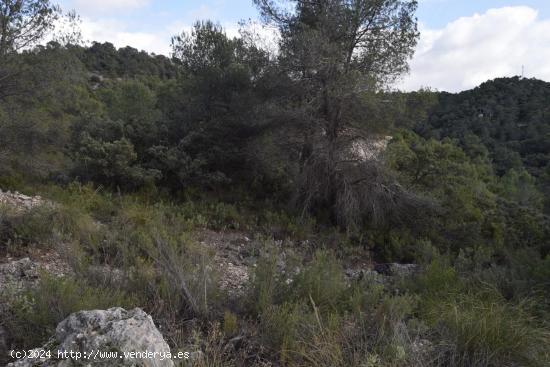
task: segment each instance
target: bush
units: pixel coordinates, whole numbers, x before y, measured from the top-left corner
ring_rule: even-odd
[[[348,286],[345,282],[343,269],[332,253],[325,251],[319,251],[315,254],[311,263],[302,271],[297,276],[291,285],[290,298],[297,302],[309,302],[311,297],[316,306],[323,310],[333,310],[341,306],[344,301],[344,297]]]
[[[43,206],[36,206],[29,210],[21,211],[17,211],[11,208],[5,207],[0,215],[2,225],[0,231],[0,239],[2,243],[7,243],[11,245],[12,249],[15,249],[30,245],[51,245],[52,241],[55,236],[55,227],[56,211],[49,207]]]
[[[314,318],[304,305],[291,303],[285,303],[281,305],[275,305],[269,306],[261,316],[260,329],[261,343],[278,356],[278,358],[283,365],[295,356],[300,330],[304,325],[308,325],[314,322]]]
[[[550,343],[550,333],[530,313],[525,304],[514,305],[507,302],[497,295],[468,293],[458,295],[452,299],[435,301],[424,311],[425,316],[436,332],[435,341],[440,351],[440,365],[451,366],[500,366],[511,365],[534,366],[547,366],[550,361],[547,354]]]
[[[226,310],[224,313],[223,324],[223,328],[224,334],[228,336],[232,336],[236,334],[238,330],[238,324],[237,315],[231,312]]]
[[[121,290],[106,288],[95,287],[73,278],[61,278],[53,276],[42,275],[37,287],[29,290],[14,299],[8,306],[13,318],[7,319],[7,326],[9,330],[9,334],[14,336],[16,345],[21,348],[35,347],[44,343],[54,332],[57,325],[71,313],[83,310],[106,309],[113,307],[133,308],[138,305],[134,298]]]

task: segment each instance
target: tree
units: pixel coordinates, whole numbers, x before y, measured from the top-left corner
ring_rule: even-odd
[[[387,156],[387,161],[398,174],[399,181],[406,187],[430,197],[437,202],[439,209],[437,214],[430,219],[429,237],[437,244],[451,245],[455,250],[462,247],[472,246],[482,243],[489,243],[489,239],[484,237],[488,231],[489,216],[496,210],[495,195],[487,188],[495,181],[489,161],[475,161],[467,156],[464,151],[448,138],[441,140],[430,139],[426,140],[409,131],[405,130],[396,134],[388,147]]]
[[[373,160],[366,160],[354,153],[357,147],[372,138],[373,132],[365,121],[366,116],[361,97],[364,92],[383,89],[408,69],[408,59],[412,56],[418,35],[414,13],[418,3],[414,0],[328,0],[290,1],[292,10],[281,1],[255,0],[265,20],[278,26],[281,36],[278,68],[288,83],[286,88],[289,92],[281,107],[279,120],[284,124],[292,120],[293,139],[298,143],[295,149],[299,158],[298,199],[304,209],[309,211],[328,210],[334,221],[348,227],[367,219],[373,223],[405,211],[396,209],[409,198]]]
[[[262,74],[267,64],[267,55],[253,45],[248,44],[241,39],[228,37],[219,25],[207,21],[196,23],[192,31],[176,36],[172,39],[173,56],[180,68],[180,75],[176,91],[178,99],[170,108],[169,115],[173,116],[168,130],[171,149],[157,149],[156,152],[170,157],[169,162],[181,158],[184,169],[177,169],[177,182],[183,182],[185,175],[196,182],[198,177],[208,178],[201,184],[223,182],[222,177],[234,178],[240,176],[247,164],[247,145],[256,132],[254,124],[254,113],[259,101],[258,85],[262,85]]]
[[[50,0],[2,0],[0,3],[0,56],[4,56],[10,53],[34,46],[54,27],[54,21],[58,18],[60,10],[58,6],[51,4]]]
[[[11,56],[13,69],[18,72],[12,75],[15,89],[10,89],[10,94],[0,97],[0,171],[9,172],[15,166],[28,177],[45,177],[65,168],[66,161],[63,152],[69,137],[69,126],[73,118],[87,102],[86,76],[82,65],[72,52],[56,43],[51,42],[44,46],[37,46],[31,50],[25,50]]]
[[[0,99],[16,94],[19,89],[17,79],[21,72],[14,63],[13,59],[13,55],[24,49],[29,49],[38,44],[48,32],[52,30],[54,26],[54,21],[59,17],[60,9],[56,6],[51,4],[49,0],[0,0]]]
[[[134,145],[126,136],[126,127],[123,121],[114,121],[105,116],[89,115],[83,116],[73,126],[73,142],[72,153],[75,164],[75,174],[85,181],[91,180],[112,187],[119,187],[125,189],[136,189],[146,185],[151,186],[160,178],[161,174],[158,169],[149,169],[143,168]]]
[[[505,175],[501,177],[499,194],[506,199],[514,201],[520,205],[530,207],[535,209],[542,210],[544,205],[544,197],[540,191],[536,188],[536,180],[524,169],[517,170],[515,169],[510,169]]]

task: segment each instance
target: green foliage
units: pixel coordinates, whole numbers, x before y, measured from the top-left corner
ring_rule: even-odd
[[[299,330],[302,326],[314,322],[313,315],[308,311],[306,307],[300,304],[285,303],[281,305],[273,305],[267,308],[262,315],[261,323],[262,337],[262,342],[278,355],[279,360],[284,364],[290,359],[293,352],[295,352]]]
[[[485,272],[495,273],[487,269],[479,271],[465,279],[459,275],[455,269],[439,258],[431,263],[424,273],[414,282],[414,288],[421,296],[418,310],[420,318],[426,322],[436,349],[440,355],[437,365],[460,366],[469,366],[474,365],[497,366],[518,363],[522,365],[541,366],[548,361],[542,346],[550,342],[547,326],[536,315],[534,303],[519,297],[515,302],[504,299],[499,291],[489,285],[491,281],[487,274],[479,276]]]
[[[404,71],[417,38],[414,1],[357,2],[358,8],[341,1],[297,2],[296,11],[281,17],[275,1],[256,1],[264,15],[281,29],[280,50],[276,57],[261,49],[250,34],[230,39],[218,24],[197,22],[191,31],[172,38],[173,59],[103,43],[85,47],[52,43],[14,53],[19,38],[0,51],[2,82],[0,93],[0,189],[39,189],[54,203],[22,211],[0,208],[0,249],[12,255],[24,254],[31,246],[56,247],[74,268],[74,277],[42,277],[38,285],[10,303],[9,329],[14,331],[17,345],[40,346],[58,321],[78,309],[139,305],[158,319],[172,342],[183,349],[183,320],[196,319],[197,346],[206,353],[198,365],[248,365],[251,360],[232,352],[255,353],[262,362],[293,366],[487,366],[548,364],[548,336],[550,248],[548,134],[548,84],[536,80],[500,79],[456,95],[425,90],[412,93],[386,93],[376,91]],[[216,253],[195,240],[204,231],[238,231],[255,238],[249,252],[259,256],[245,295],[235,301],[219,289]],[[418,262],[423,268],[418,276],[396,282],[377,275],[351,281],[343,274],[355,250],[364,262]],[[349,141],[369,142],[391,134],[391,143],[377,161],[357,157]],[[54,12],[47,1],[34,1],[44,7],[34,33],[39,38]],[[389,25],[383,37],[366,29],[372,24]],[[376,19],[349,26],[349,19]],[[370,254],[343,246],[362,245]],[[301,217],[288,206],[299,204]]]
[[[510,169],[501,179],[499,183],[500,185],[500,193],[502,197],[514,202],[518,203],[518,205],[523,206],[530,207],[535,209],[542,210],[543,206],[543,196],[537,188],[535,178],[528,173],[525,169],[520,170]]]
[[[140,76],[144,76],[148,77],[152,76],[164,79],[176,78],[177,70],[169,58],[162,55],[151,55],[147,53],[128,46],[117,50],[111,43],[107,42],[103,43],[93,42],[92,46],[88,48],[77,48],[79,58],[89,71],[97,74],[98,82],[103,78],[134,78]]]
[[[56,325],[72,313],[83,310],[106,309],[113,307],[124,307],[129,309],[138,306],[137,301],[122,290],[101,287],[85,284],[80,280],[67,277],[59,278],[55,276],[42,275],[36,288],[32,289],[12,300],[9,305],[9,309],[12,316],[7,325],[12,334],[16,338],[15,342],[22,347],[29,348],[41,345],[49,339],[55,330]]]
[[[237,315],[231,312],[226,310],[224,313],[223,320],[223,330],[225,334],[225,335],[230,336],[234,335],[237,333],[238,329],[238,320]]]
[[[260,315],[267,312],[268,308],[275,303],[283,289],[284,280],[281,277],[282,274],[277,270],[277,259],[275,254],[265,255],[260,258],[256,267],[252,275],[251,288],[252,298],[251,296],[252,303],[251,307],[254,312]]]
[[[229,39],[221,27],[209,22],[197,22],[190,34],[184,33],[172,39],[172,46],[175,58],[181,66],[183,75],[178,81],[178,91],[181,96],[168,111],[174,117],[183,117],[184,123],[179,119],[169,119],[167,123],[171,134],[168,138],[178,150],[177,155],[184,156],[186,163],[183,167],[196,166],[201,169],[195,173],[191,172],[182,177],[182,172],[171,172],[180,182],[190,178],[201,183],[215,185],[227,182],[224,178],[235,177],[247,168],[247,147],[252,137],[257,135],[257,129],[253,122],[254,110],[258,104],[260,95],[255,91],[262,80],[262,72],[267,64],[267,55],[253,45],[249,45],[240,39]],[[181,116],[183,110],[185,115]]]
[[[91,217],[76,207],[60,207],[45,203],[26,210],[21,209],[16,210],[7,206],[0,208],[0,241],[12,255],[23,255],[29,247],[56,248],[61,242],[76,240],[84,244],[96,241],[98,229],[96,224]]]
[[[447,365],[476,365],[499,366],[514,363],[529,366],[545,366],[549,361],[545,355],[550,335],[546,329],[540,325],[540,321],[533,317],[526,308],[526,305],[510,305],[497,296],[472,294],[464,293],[448,300],[442,299],[435,300],[424,311],[428,322],[436,326],[437,333],[435,337],[437,342],[447,355],[445,362],[441,361]]]
[[[1,233],[2,242],[8,244],[8,248],[15,250],[26,245],[51,245],[55,238],[54,224],[56,224],[55,211],[51,208],[43,206],[37,206],[29,210],[18,213],[7,207],[3,208],[2,213],[2,235]]]
[[[2,97],[2,105],[0,109],[0,175],[20,175],[27,179],[44,179],[67,174],[70,163],[63,151],[68,143],[70,126],[76,113],[77,106],[86,104],[87,98],[82,92],[84,84],[84,71],[80,63],[68,49],[51,43],[13,56],[16,69],[13,73],[18,77],[14,82],[18,89]],[[7,82],[8,87],[13,83]]]
[[[496,173],[501,176],[510,170],[525,170],[538,180],[549,161],[548,135],[550,131],[548,120],[548,109],[544,107],[548,100],[549,87],[547,83],[533,79],[516,78],[502,78],[487,82],[475,89],[457,94],[441,93],[439,99],[439,104],[426,120],[420,122],[416,129],[422,136],[439,138],[450,137],[458,140],[469,156],[476,157],[480,149],[489,152]]]
[[[442,259],[438,258],[433,261],[421,275],[416,280],[415,284],[418,288],[418,291],[434,298],[453,291],[458,292],[462,290],[464,286],[455,269],[449,265],[445,264]]]
[[[344,279],[343,270],[341,266],[335,259],[334,254],[322,251],[316,253],[310,264],[296,276],[291,285],[289,298],[298,302],[306,302],[310,299],[322,310],[329,310],[338,308],[343,299],[347,286]]]

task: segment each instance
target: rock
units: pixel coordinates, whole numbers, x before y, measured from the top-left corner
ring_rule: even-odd
[[[390,265],[388,264],[376,264],[374,267],[374,271],[378,273],[379,274],[388,276],[391,275]]]
[[[386,277],[373,270],[368,269],[356,268],[350,268],[345,270],[345,275],[349,281],[361,281],[365,279],[373,282],[379,284],[385,284],[386,280]]]
[[[416,275],[420,270],[419,266],[415,264],[402,264],[393,263],[389,264],[376,264],[373,269],[373,270],[360,267],[356,268],[349,268],[345,269],[345,274],[348,280],[353,281],[368,279],[377,283],[385,285],[390,284],[399,278],[400,278]]]
[[[12,193],[11,191],[4,192],[0,190],[0,204],[6,205],[16,210],[29,210],[36,206],[42,205],[46,203],[40,196],[29,196],[21,194],[16,191]]]
[[[26,284],[33,284],[37,282],[38,278],[38,265],[28,258],[22,258],[22,259],[3,264],[0,264],[0,295],[7,290],[18,291],[24,288]]]
[[[223,276],[220,280],[220,288],[227,291],[230,296],[234,297],[242,295],[244,293],[245,287],[249,280],[249,275],[248,268],[244,265],[234,264],[230,262],[229,263],[221,264],[221,268]]]
[[[0,265],[0,273],[7,277],[16,278],[34,278],[38,277],[38,273],[36,264],[27,257],[14,261]]]
[[[406,277],[411,276],[419,272],[419,266],[415,264],[401,264],[393,263],[395,264],[390,264],[389,267],[391,275],[399,277]]]
[[[389,264],[379,264],[375,265],[374,270],[379,274],[387,276],[404,277],[410,276],[416,274],[419,270],[419,266],[415,264],[405,264],[391,263]]]
[[[8,300],[5,296],[6,291],[12,294],[17,294],[26,289],[37,285],[39,280],[39,273],[44,272],[56,276],[61,277],[72,274],[70,266],[62,260],[56,252],[49,252],[37,260],[32,260],[28,257],[16,260],[11,260],[6,263],[0,263],[0,307],[3,302]]]
[[[114,308],[107,310],[82,311],[73,314],[57,325],[54,346],[53,348],[44,347],[43,350],[51,350],[51,357],[40,361],[28,359],[20,360],[7,365],[9,367],[67,367],[75,365],[91,365],[101,367],[174,367],[173,361],[168,357],[171,350],[154,324],[152,318],[139,308],[129,311],[119,308]],[[70,356],[72,351],[73,355],[80,355],[79,360],[64,359],[64,356]],[[111,352],[109,358],[95,354],[96,351],[104,353]],[[123,354],[135,352],[133,356]],[[89,353],[95,353],[91,357]],[[149,354],[149,359],[145,353]],[[62,356],[61,360],[57,356]]]

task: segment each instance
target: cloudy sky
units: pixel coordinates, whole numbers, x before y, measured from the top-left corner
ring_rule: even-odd
[[[402,89],[411,90],[426,87],[449,91],[458,91],[474,87],[487,80],[497,77],[519,75],[524,65],[526,76],[550,81],[550,0],[420,0],[420,6],[417,14],[420,26],[421,37],[415,57],[411,62],[411,72],[397,86]],[[86,40],[109,41],[120,47],[128,45],[151,52],[169,54],[170,36],[188,28],[196,19],[212,19],[222,24],[230,35],[237,35],[238,20],[259,18],[251,0],[57,0],[64,10],[74,9],[83,18],[82,31]]]

